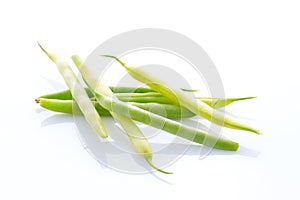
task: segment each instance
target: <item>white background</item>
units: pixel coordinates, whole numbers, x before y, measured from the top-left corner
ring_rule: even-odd
[[[1,115],[0,138],[0,199],[118,199],[164,199],[299,199],[300,174],[299,169],[299,141],[300,85],[298,69],[300,65],[299,53],[300,49],[300,5],[295,1],[182,1],[85,1],[30,1],[1,1],[0,8],[1,98],[0,111]],[[227,153],[217,152],[200,161],[198,155],[190,154],[182,157],[178,162],[167,168],[174,175],[163,175],[159,173],[143,175],[130,175],[117,172],[99,165],[83,148],[78,138],[72,116],[59,115],[39,109],[34,100],[37,96],[65,88],[62,80],[54,67],[41,52],[35,42],[40,40],[47,48],[66,56],[76,53],[86,56],[97,46],[107,39],[122,32],[146,27],[170,29],[182,33],[200,44],[213,60],[222,78],[227,96],[240,96],[257,95],[257,99],[230,106],[230,111],[235,114],[249,118],[252,125],[262,130],[264,135],[260,136],[240,131],[233,131],[226,136],[251,149],[252,153],[246,152]]]

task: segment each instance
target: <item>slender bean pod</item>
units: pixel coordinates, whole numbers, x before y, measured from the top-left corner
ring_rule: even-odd
[[[130,89],[134,89],[135,88],[125,87],[125,90],[119,87],[115,87],[116,91],[121,92],[119,93],[114,93],[115,96],[122,101],[127,102],[151,103],[168,104],[173,104],[173,102],[167,98],[162,96],[161,94],[157,92],[153,92],[135,93],[127,93]],[[199,100],[214,108],[221,108],[226,106],[234,102],[242,100],[246,100],[255,98],[257,98],[252,96],[250,97],[228,98],[221,98],[201,97],[197,97],[195,98]],[[43,95],[37,98],[36,100],[37,104],[40,98],[49,99],[71,100],[72,100],[72,96],[70,90],[65,90],[55,93],[54,93]],[[92,98],[94,97],[93,93],[87,88],[85,88],[86,91],[89,97]],[[136,88],[140,90],[138,91],[143,91],[143,89],[149,89],[147,88]],[[114,88],[114,87],[110,87],[110,88]]]
[[[230,117],[226,116],[219,111],[213,109],[205,103],[201,101],[197,101],[196,99],[186,94],[179,89],[175,88],[152,76],[141,69],[134,67],[125,65],[121,60],[114,56],[104,55],[105,57],[109,57],[114,59],[118,61],[134,79],[146,84],[152,89],[160,93],[166,97],[170,100],[175,104],[179,104],[188,109],[192,112],[203,117],[208,120],[216,124],[230,128],[235,129],[248,131],[253,132],[260,135],[260,131],[247,125],[241,123],[236,121]]]
[[[107,136],[106,130],[102,121],[95,108],[89,99],[88,94],[87,96],[86,92],[77,79],[76,76],[69,65],[53,54],[49,53],[38,43],[39,46],[46,55],[56,64],[58,69],[60,73],[64,79],[73,96],[84,116],[86,120],[91,126],[95,131],[95,132],[101,136],[101,137],[106,138]],[[75,84],[76,86],[76,91],[75,88]]]
[[[189,118],[195,116],[195,114],[189,111],[189,110],[182,107],[179,107],[175,105],[168,104],[150,103],[142,103],[130,102],[131,105],[136,106],[140,108],[148,111],[162,116],[171,119]]]
[[[76,102],[72,100],[68,100],[52,99],[40,98],[38,102],[40,105],[42,107],[48,110],[50,110],[56,112],[64,113],[69,114],[80,114],[77,112],[73,112],[73,107]],[[105,109],[97,103],[94,101],[91,102],[94,104],[96,110],[100,116],[111,116],[109,111],[106,109]]]
[[[129,87],[115,87],[111,86],[110,88],[113,93],[142,93],[155,92],[155,91],[149,88],[137,87],[139,88]]]
[[[178,106],[168,104],[148,103],[139,103],[131,102],[130,104],[138,107],[153,113],[172,119],[189,118],[195,116],[195,114],[186,109],[178,107]],[[42,107],[46,109],[51,111],[63,113],[72,114],[76,113],[77,112],[73,112],[73,104],[76,103],[72,100],[49,99],[45,98],[38,98],[40,99],[36,102]],[[93,103],[97,111],[100,116],[111,116],[109,111],[104,108],[97,103],[97,102],[92,100],[91,102]]]
[[[108,110],[133,119],[134,120],[141,122],[166,131],[197,143],[212,147],[218,149],[234,151],[238,150],[238,143],[228,140],[216,137],[212,135],[207,134],[197,129],[192,128],[176,121],[171,120],[156,114],[149,112],[125,102],[120,101],[116,99],[102,95],[98,93],[95,93],[95,96],[100,104],[102,106]]]
[[[160,172],[167,174],[171,174],[171,172],[167,172],[155,166],[152,161],[152,150],[150,145],[147,139],[143,134],[139,128],[130,117],[127,117],[114,112],[113,113],[110,109],[110,113],[114,119],[116,119],[120,124],[121,125],[128,136],[136,152],[143,156],[144,158],[148,163],[151,167]],[[83,79],[86,83],[88,87],[93,93],[97,92],[107,96],[109,97],[113,97],[113,93],[110,89],[110,88],[105,85],[95,77],[93,75],[88,69],[88,68],[83,65],[83,63],[79,57],[73,54],[72,59],[77,67],[81,73]]]

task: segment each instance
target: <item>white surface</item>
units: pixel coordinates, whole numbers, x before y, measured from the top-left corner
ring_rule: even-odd
[[[160,199],[185,199],[299,199],[300,174],[299,170],[299,129],[298,125],[300,108],[298,100],[300,87],[299,74],[300,31],[299,24],[300,15],[298,1],[218,1],[191,3],[187,1],[182,4],[172,1],[153,1],[149,2],[135,1],[97,1],[71,2],[51,1],[47,2],[35,1],[12,1],[8,3],[0,2],[1,35],[0,39],[1,67],[1,87],[0,166],[0,199],[99,199],[103,198]],[[35,43],[37,39],[49,49],[66,56],[76,53],[85,56],[99,44],[112,36],[125,31],[146,27],[153,27],[170,29],[184,34],[199,43],[210,56],[218,68],[228,96],[258,95],[259,99],[238,103],[230,107],[231,112],[251,119],[251,124],[265,132],[263,136],[237,131],[226,136],[259,153],[227,153],[217,152],[200,161],[195,153],[184,157],[167,169],[174,175],[163,175],[158,173],[145,175],[129,175],[116,172],[101,166],[86,152],[79,140],[71,117],[44,111],[34,103],[34,98],[42,94],[63,89],[64,85],[55,68],[40,51]]]

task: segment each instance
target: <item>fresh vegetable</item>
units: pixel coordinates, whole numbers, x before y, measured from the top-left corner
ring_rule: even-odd
[[[136,88],[137,89],[135,90],[139,92],[128,93],[128,91],[134,91],[135,88],[130,87],[111,87],[109,88],[113,88],[114,95],[119,99],[122,101],[127,102],[149,103],[168,104],[174,104],[168,98],[164,97],[159,93],[151,91],[141,93],[141,92],[138,91],[146,91],[149,89],[147,88]],[[250,99],[257,98],[255,97],[250,97],[228,98],[221,98],[201,97],[196,97],[196,99],[198,99],[210,106],[214,108],[221,108],[230,104],[237,101]],[[36,100],[37,104],[40,98],[48,99],[71,100],[72,100],[72,96],[70,90],[65,90],[60,92],[43,95],[37,98]],[[93,93],[87,88],[85,88],[86,91],[91,100],[95,100]]]
[[[166,131],[176,135],[195,142],[201,144],[219,149],[226,150],[236,151],[238,148],[238,143],[213,136],[199,130],[169,119],[153,113],[149,112],[125,102],[120,101],[104,95],[98,93],[94,93],[96,98],[102,107],[106,108],[106,109],[124,116],[132,118],[132,119],[152,126]]]
[[[45,108],[45,109],[57,112],[69,114],[78,114],[80,113],[74,112],[73,111],[73,107],[74,103],[77,103],[73,100],[65,100],[55,99],[39,98],[37,102],[38,103],[39,103],[41,107]],[[94,101],[92,101],[96,110],[100,116],[111,116],[109,111],[100,106],[99,104]]]
[[[63,61],[57,56],[48,52],[39,44],[38,44],[45,54],[56,64],[59,71],[63,77],[69,89],[64,91],[40,96],[35,101],[42,107],[57,112],[73,114],[83,114],[86,120],[91,126],[97,134],[104,138],[108,137],[103,123],[100,116],[111,116],[120,124],[129,138],[133,148],[154,169],[160,172],[168,174],[170,173],[158,168],[152,161],[152,149],[150,144],[139,128],[133,120],[141,122],[196,143],[222,150],[235,151],[239,148],[239,144],[233,141],[222,138],[214,134],[209,134],[197,128],[192,127],[172,119],[183,118],[188,118],[199,115],[219,125],[234,129],[250,131],[255,133],[260,134],[259,130],[240,123],[226,116],[222,113],[215,109],[224,107],[236,101],[251,99],[256,97],[230,98],[219,98],[203,97],[188,95],[199,91],[197,90],[174,88],[140,69],[126,65],[119,59],[113,56],[103,55],[107,57],[113,58],[121,64],[133,78],[149,86],[151,88],[138,87],[140,88],[124,87],[108,87],[103,83],[86,67],[78,56],[74,55],[72,59],[86,84],[86,88],[78,80],[71,68],[67,63]],[[75,112],[74,105],[79,108],[81,112]]]
[[[164,116],[171,119],[188,118],[195,116],[195,114],[186,109],[178,107],[179,106],[169,104],[147,103],[139,103],[131,102],[130,104],[151,112],[160,115]],[[51,99],[43,98],[39,98],[35,101],[40,104],[40,106],[46,109],[57,112],[71,114],[78,114],[73,112],[73,103],[76,103],[72,100]],[[93,103],[97,111],[100,116],[111,116],[109,111],[104,108],[98,104],[95,100],[90,101]]]
[[[78,105],[84,116],[87,121],[95,131],[95,132],[101,136],[101,137],[106,138],[107,136],[106,130],[103,123],[94,106],[91,102],[83,87],[82,88],[74,73],[68,64],[61,60],[60,58],[53,54],[49,53],[38,43],[39,46],[46,55],[56,64],[59,71],[66,83]],[[75,84],[76,86],[76,91],[75,88]]]
[[[123,128],[125,132],[128,136],[134,148],[137,153],[144,157],[144,158],[148,163],[151,167],[160,172],[167,174],[171,174],[171,172],[167,172],[155,166],[152,161],[152,150],[150,145],[147,139],[143,134],[139,128],[130,117],[127,117],[114,112],[111,110],[109,110],[113,118],[118,121]],[[83,65],[83,63],[79,57],[73,54],[72,59],[80,72],[84,81],[85,81],[89,89],[94,93],[98,93],[104,95],[108,97],[113,97],[113,93],[110,88],[105,85],[99,80],[90,73],[89,69]]]
[[[260,131],[247,125],[240,123],[218,111],[213,109],[209,106],[201,101],[197,101],[196,99],[191,97],[180,90],[181,89],[174,88],[161,80],[157,79],[158,78],[152,76],[141,69],[127,65],[118,58],[114,56],[108,55],[104,55],[105,57],[109,57],[114,59],[120,63],[133,78],[147,85],[152,89],[160,93],[165,97],[172,101],[175,104],[180,105],[188,109],[192,112],[205,118],[216,124],[230,128],[235,129],[248,131],[253,132],[260,135]]]

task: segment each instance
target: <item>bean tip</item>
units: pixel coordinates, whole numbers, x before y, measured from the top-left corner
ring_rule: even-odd
[[[201,92],[199,91],[201,90],[193,89],[179,88],[183,91],[188,92]]]
[[[231,150],[236,151],[238,151],[239,147],[239,143],[235,142],[234,141],[233,149]]]
[[[257,96],[248,96],[250,97],[237,98],[237,100],[245,100],[257,98]]]
[[[260,130],[251,128],[252,129],[248,129],[245,131],[249,131],[258,135],[262,135],[263,134]]]
[[[258,135],[263,135],[263,134],[260,130],[256,130],[255,134],[256,133]]]
[[[151,159],[147,159],[146,157],[146,160],[151,167],[156,170],[162,173],[167,174],[173,174],[173,172],[168,172],[161,169],[157,167],[152,163]]]
[[[100,136],[105,139],[109,137],[108,136],[107,134],[104,134]]]
[[[56,56],[53,54],[52,54],[45,50],[45,49],[39,42],[38,40],[37,43],[41,50],[53,61],[54,61],[56,60]]]
[[[110,55],[99,55],[101,56],[115,59],[115,60],[121,64],[122,66],[126,67],[125,63],[118,58],[118,57]]]
[[[40,102],[40,98],[36,98],[35,101],[38,105]]]

